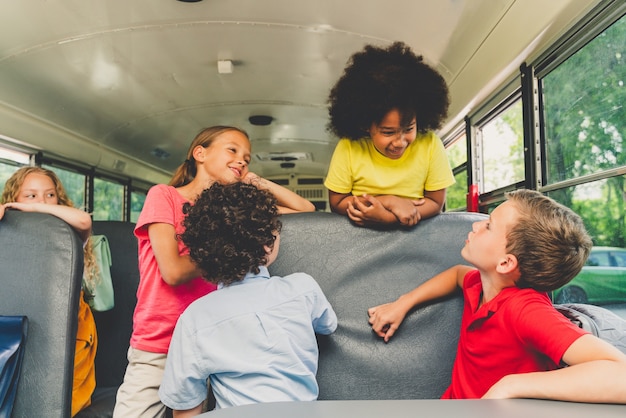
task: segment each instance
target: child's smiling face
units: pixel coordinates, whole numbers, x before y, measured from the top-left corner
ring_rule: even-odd
[[[415,118],[406,126],[401,126],[402,119],[398,110],[394,109],[387,113],[379,124],[373,124],[370,128],[370,134],[374,147],[383,155],[391,159],[398,159],[403,155],[407,147],[415,140],[417,131],[416,122]]]

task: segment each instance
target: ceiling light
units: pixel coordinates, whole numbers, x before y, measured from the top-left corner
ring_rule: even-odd
[[[233,71],[233,62],[230,60],[218,60],[217,64],[218,68],[218,73],[221,74],[231,74]]]

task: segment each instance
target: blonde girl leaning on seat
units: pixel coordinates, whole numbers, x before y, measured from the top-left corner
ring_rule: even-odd
[[[85,267],[83,287],[94,288],[93,283],[98,276],[98,268],[93,254],[90,237],[92,221],[89,214],[74,207],[57,175],[52,171],[38,167],[24,167],[17,170],[7,181],[0,200],[0,221],[7,209],[21,210],[27,212],[38,212],[51,214],[63,220],[76,230],[84,242]],[[80,303],[78,313],[78,329],[77,333],[72,396],[72,418],[80,411],[91,404],[91,396],[95,388],[95,358],[97,347],[97,337],[95,321],[85,297],[92,297],[81,290]]]

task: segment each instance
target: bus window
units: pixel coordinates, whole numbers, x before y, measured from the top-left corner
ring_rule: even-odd
[[[466,136],[464,132],[463,134],[454,139],[452,144],[446,148],[447,155],[454,173],[456,183],[447,189],[446,198],[446,211],[457,210],[464,210],[466,207],[466,196],[468,188],[467,179],[467,155]]]
[[[121,184],[100,178],[94,178],[94,207],[93,220],[124,220],[124,186]]]
[[[626,176],[617,176],[552,191],[546,194],[580,214],[596,246],[626,247],[624,240],[624,212],[624,193],[614,193],[619,189],[623,190],[626,183]],[[626,292],[626,280],[623,285]]]
[[[624,124],[626,114],[626,16],[621,19],[602,33],[542,79],[542,94],[545,124],[545,136],[547,159],[547,184],[593,174],[626,165],[626,154],[624,150]],[[622,189],[613,191],[620,194],[624,191],[622,183]]]
[[[575,210],[582,217],[593,240],[592,259],[608,249],[616,253],[626,252],[626,153],[624,153],[626,83],[626,17],[622,17],[598,34],[582,47],[571,47],[576,52],[538,78],[541,93],[540,98],[543,123],[543,145],[540,151],[543,156],[543,185],[540,189],[559,202]],[[626,297],[626,269],[617,265],[597,265],[593,261],[572,282],[554,293],[556,302],[585,302],[603,305],[624,316]]]
[[[134,191],[131,191],[130,216],[130,221],[136,223],[145,201],[146,196],[145,192]]]
[[[4,189],[4,186],[6,182],[15,171],[20,167],[28,164],[29,160],[29,156],[26,154],[18,152],[3,148],[0,148],[0,191]]]
[[[626,53],[626,17],[623,17],[541,79],[545,133],[546,173],[545,186],[551,196],[580,213],[587,223],[594,238],[594,245],[626,247],[626,212],[624,207],[626,154],[624,150],[624,131],[626,91],[626,66],[622,54]]]
[[[510,106],[483,125],[479,126],[479,137],[481,141],[482,158],[483,182],[482,192],[489,192],[524,180],[523,126],[522,119],[522,100],[517,100]]]
[[[80,208],[86,210],[85,185],[86,175],[60,168],[56,166],[50,166],[43,164],[42,167],[43,168],[53,171],[59,178],[68,196],[76,208]]]

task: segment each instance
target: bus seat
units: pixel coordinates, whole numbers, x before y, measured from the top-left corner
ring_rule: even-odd
[[[353,226],[345,216],[324,212],[282,215],[281,245],[277,260],[269,267],[273,275],[285,275],[297,271],[309,273],[318,281],[338,315],[339,327],[333,335],[319,337],[320,357],[317,377],[320,389],[319,399],[438,399],[448,385],[457,345],[462,307],[461,294],[418,309],[409,315],[390,343],[386,344],[373,334],[367,322],[367,308],[393,300],[442,270],[462,262],[460,251],[474,221],[485,219],[485,215],[477,213],[445,213],[422,222],[415,228],[383,231]],[[115,294],[115,307],[111,311],[95,313],[99,336],[99,348],[96,360],[97,388],[90,407],[81,412],[77,418],[111,416],[117,388],[123,379],[139,277],[137,267],[137,246],[132,223],[105,221],[95,221],[93,227],[94,233],[106,235],[109,241],[113,263],[111,270]]]
[[[372,332],[368,322],[367,308],[392,301],[402,294],[411,290],[434,275],[454,265],[464,262],[460,253],[473,222],[485,219],[485,215],[477,213],[455,212],[446,213],[421,221],[415,228],[394,230],[377,230],[355,226],[345,217],[333,213],[316,212],[284,215],[280,249],[276,260],[269,268],[271,274],[283,276],[295,272],[306,272],[317,280],[338,315],[338,329],[334,334],[318,337],[320,353],[318,374],[319,399],[357,400],[374,399],[438,399],[448,386],[458,340],[463,301],[460,293],[443,301],[421,307],[409,314],[390,342],[386,344]]]
[[[123,380],[127,364],[127,352],[129,345],[132,328],[133,315],[136,303],[136,293],[139,282],[137,240],[133,233],[135,224],[131,222],[113,221],[94,221],[92,229],[94,234],[105,235],[109,242],[112,263],[110,272],[113,284],[115,304],[111,310],[100,312],[94,311],[98,336],[98,349],[96,357],[96,390],[92,397],[92,404],[78,414],[76,418],[97,417],[111,417],[115,402],[117,390]]]
[[[49,417],[69,418],[71,410],[71,395],[78,309],[84,260],[81,240],[75,231],[60,219],[50,215],[8,210],[0,222],[0,315],[27,315],[30,321],[21,375],[12,417],[16,418]]]

